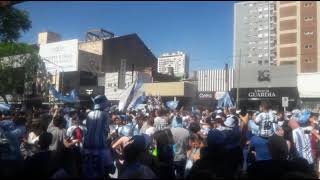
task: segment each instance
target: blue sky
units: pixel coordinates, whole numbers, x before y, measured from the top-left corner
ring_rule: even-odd
[[[60,34],[64,40],[77,38],[83,41],[86,30],[96,28],[103,28],[112,32],[119,36],[132,33],[137,33],[144,42],[152,51],[156,57],[165,52],[182,51],[188,53],[190,57],[190,69],[194,70],[216,68],[221,68],[226,63],[232,64],[233,30],[233,1],[209,2],[131,2],[87,2],[83,1],[75,2],[59,2],[49,1],[47,2],[26,2],[16,5],[17,8],[27,10],[32,21],[32,28],[29,32],[24,33],[20,40],[21,42],[34,43],[37,39],[37,33],[45,30],[56,32]]]

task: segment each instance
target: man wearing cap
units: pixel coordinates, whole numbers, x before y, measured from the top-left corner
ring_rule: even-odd
[[[103,178],[106,169],[112,168],[113,162],[111,156],[110,147],[108,147],[106,143],[106,139],[108,134],[109,120],[110,122],[109,114],[105,110],[109,106],[109,102],[106,97],[107,96],[102,95],[98,95],[93,99],[94,105],[94,110],[89,113],[86,121],[87,133],[85,136],[83,145],[84,151],[83,153],[84,157],[84,173],[87,178]]]

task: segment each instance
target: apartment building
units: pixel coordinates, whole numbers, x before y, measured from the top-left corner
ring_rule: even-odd
[[[243,2],[235,3],[234,8],[234,42],[233,63],[234,67],[241,66],[239,67],[252,66],[264,66],[268,67],[271,65],[275,65],[276,53],[276,16],[275,9],[276,1],[247,1]]]
[[[164,74],[169,74],[171,73],[170,70],[173,71],[174,76],[179,77],[183,77],[187,78],[189,73],[189,57],[184,53],[179,51],[175,53],[165,53],[161,55],[158,59],[158,72]]]
[[[278,65],[291,64],[297,64],[297,73],[311,73],[320,71],[320,62],[319,53],[320,47],[319,30],[320,26],[318,22],[320,16],[319,6],[319,2],[315,1],[278,1],[277,4],[277,24],[278,24],[277,29],[277,49],[278,53],[277,55]]]

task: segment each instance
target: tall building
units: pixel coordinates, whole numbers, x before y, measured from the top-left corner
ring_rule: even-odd
[[[320,15],[319,7],[320,3],[316,1],[277,1],[277,25],[278,23],[277,30],[278,34],[277,35],[277,51],[279,52],[277,55],[278,65],[289,64],[297,64],[297,73],[307,73],[320,72],[320,57],[319,59],[320,42],[319,33],[320,25],[319,21]]]
[[[189,56],[182,52],[177,51],[179,52],[173,53],[165,53],[161,55],[158,59],[158,72],[164,74],[170,74],[172,71],[172,67],[174,76],[179,77],[186,77],[187,79],[189,72]]]
[[[240,64],[241,68],[242,67],[250,65],[260,66],[264,66],[268,67],[275,64],[276,52],[276,16],[275,9],[276,1],[247,1],[243,2],[235,3],[234,8],[234,31],[233,64],[236,68]]]

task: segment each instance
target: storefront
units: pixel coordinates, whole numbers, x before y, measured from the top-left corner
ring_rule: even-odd
[[[272,106],[272,109],[277,110],[282,110],[282,97],[288,97],[289,99],[289,106],[286,110],[291,110],[296,107],[299,101],[299,96],[298,91],[296,87],[279,87],[277,88],[240,88],[239,91],[239,105],[241,109],[258,110],[260,102],[263,101],[269,101]],[[232,95],[236,100],[236,95],[237,89],[235,88],[233,89],[232,90]]]
[[[197,93],[196,102],[195,100],[194,105],[199,106],[204,106],[208,108],[212,108],[216,107],[217,103],[217,101],[215,97],[215,92],[199,92]]]

